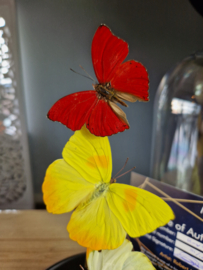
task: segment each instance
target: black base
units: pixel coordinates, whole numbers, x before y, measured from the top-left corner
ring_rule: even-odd
[[[85,252],[80,254],[74,255],[63,260],[46,269],[47,270],[83,270],[80,267],[80,265],[86,270],[85,266],[84,268],[86,256]],[[160,270],[158,269],[162,269],[158,267],[155,267],[155,269]]]
[[[203,4],[202,0],[189,0],[190,2],[196,10],[202,17],[203,15]]]
[[[80,254],[78,254],[67,258],[55,264],[47,269],[45,270],[82,270],[79,265],[82,265],[84,268],[86,254],[84,253]]]

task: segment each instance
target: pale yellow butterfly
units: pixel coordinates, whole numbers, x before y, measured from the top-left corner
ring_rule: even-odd
[[[134,250],[132,253],[133,246],[131,242],[129,240],[125,239],[122,245],[116,249],[112,250],[102,250],[101,252],[88,249],[87,252],[87,260],[88,270],[144,270],[155,270],[154,266],[152,264],[148,258],[147,256],[140,252],[135,252]]]

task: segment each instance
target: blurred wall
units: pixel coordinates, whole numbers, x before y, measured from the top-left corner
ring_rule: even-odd
[[[51,106],[60,98],[73,92],[92,89],[91,81],[71,72],[70,67],[80,72],[79,63],[94,77],[91,58],[91,41],[98,26],[102,23],[108,25],[115,34],[128,42],[130,51],[127,59],[134,59],[144,64],[149,72],[150,84],[150,102],[129,104],[129,108],[125,109],[131,128],[124,132],[110,137],[113,159],[113,175],[122,167],[127,157],[130,158],[126,169],[136,166],[135,172],[149,176],[153,117],[153,104],[157,87],[163,75],[175,64],[183,58],[198,49],[203,49],[203,19],[186,0],[173,1],[169,0],[134,0],[128,1],[110,0],[17,0],[17,11],[20,47],[23,77],[27,121],[35,194],[41,199],[41,186],[47,166],[56,159],[61,157],[61,150],[73,132],[59,123],[48,120],[46,115]],[[119,179],[119,182],[129,183],[130,173]]]

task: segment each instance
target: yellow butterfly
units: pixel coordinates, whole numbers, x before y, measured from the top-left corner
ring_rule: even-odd
[[[115,183],[111,183],[112,163],[112,159],[110,145],[107,137],[98,137],[90,133],[85,126],[80,130],[75,132],[65,146],[62,153],[63,159],[56,160],[48,167],[42,188],[44,201],[47,207],[47,212],[58,214],[68,212],[74,210],[67,227],[68,232],[71,239],[76,241],[82,246],[90,248],[94,250],[115,249],[121,245],[126,237],[126,233],[132,237],[137,237],[153,231],[158,227],[165,225],[169,220],[174,219],[174,214],[170,207],[159,197],[147,191],[128,185]]]

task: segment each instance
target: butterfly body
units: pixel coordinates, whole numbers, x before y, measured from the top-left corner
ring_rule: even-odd
[[[123,62],[127,56],[129,51],[127,42],[113,35],[110,29],[106,25],[102,25],[97,29],[92,42],[92,60],[94,69],[98,82],[99,83],[93,85],[94,90],[84,91],[69,95],[64,97],[59,100],[52,106],[47,115],[50,120],[60,122],[69,128],[74,131],[80,130],[83,125],[86,124],[86,126],[92,134],[103,137],[122,132],[130,127],[125,114],[117,104],[117,103],[127,108],[127,104],[123,100],[131,102],[140,101],[148,101],[148,95],[149,81],[147,72],[144,66],[140,63],[133,60],[130,60]]]
[[[84,208],[85,207],[89,204],[92,203],[101,196],[105,197],[106,200],[106,193],[108,192],[109,188],[109,183],[100,183],[100,184],[96,186],[94,191],[92,192],[91,196],[90,196],[85,200],[77,207],[79,207],[78,209]]]
[[[96,91],[98,95],[98,99],[103,99],[108,102],[109,101],[116,103],[120,103],[122,105],[126,107],[128,107],[126,103],[121,100],[117,95],[116,92],[111,86],[110,82],[103,84],[97,84],[93,85],[93,86]]]

